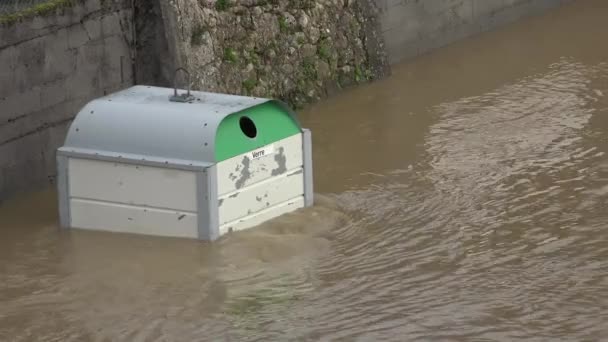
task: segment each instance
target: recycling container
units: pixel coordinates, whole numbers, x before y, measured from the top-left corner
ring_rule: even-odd
[[[310,130],[301,127],[294,112],[282,102],[269,99],[185,90],[179,96],[177,89],[146,86],[135,86],[94,100],[85,105],[71,124],[64,145],[57,150],[59,213],[61,227],[152,235],[191,238],[212,241],[231,231],[249,228],[282,215],[313,204],[313,183]]]

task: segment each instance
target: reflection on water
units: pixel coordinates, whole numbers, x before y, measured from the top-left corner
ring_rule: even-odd
[[[0,341],[128,341],[409,340],[499,340],[601,340],[608,332],[608,217],[608,46],[602,43],[607,31],[608,1],[582,0],[547,15],[454,45],[398,67],[391,79],[354,89],[310,108],[302,116],[305,125],[313,129],[317,205],[285,216],[254,229],[233,234],[215,243],[82,231],[57,230],[55,193],[49,191],[18,199],[0,207]]]

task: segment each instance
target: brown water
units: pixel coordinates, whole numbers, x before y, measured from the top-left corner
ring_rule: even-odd
[[[391,79],[345,92],[302,113],[303,123],[313,129],[317,206],[280,218],[261,227],[229,236],[213,246],[193,241],[80,231],[60,232],[57,228],[55,194],[50,191],[18,199],[0,207],[0,341],[259,341],[280,340],[407,341],[600,341],[608,336],[608,64],[608,0],[580,0],[550,14],[456,44],[396,68]]]

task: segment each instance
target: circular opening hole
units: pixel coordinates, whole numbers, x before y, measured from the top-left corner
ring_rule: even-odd
[[[257,129],[254,123],[251,119],[246,116],[242,116],[239,121],[240,127],[242,131],[247,137],[251,138],[255,138],[257,135]]]

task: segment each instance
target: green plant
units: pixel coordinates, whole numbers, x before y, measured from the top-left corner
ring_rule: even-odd
[[[49,0],[13,13],[0,16],[0,25],[9,25],[18,21],[28,18],[38,16],[43,16],[53,12],[59,9],[69,7],[73,5],[77,1],[73,0]]]
[[[317,71],[314,63],[314,59],[309,57],[310,58],[305,58],[301,65],[302,67],[302,71],[304,75],[307,79],[314,80],[318,79],[317,78]]]
[[[273,41],[268,42],[267,47],[266,45],[265,50],[274,50],[276,53],[279,49],[279,47],[276,42],[277,41],[271,40]]]
[[[219,11],[224,11],[228,9],[230,7],[229,0],[216,0],[215,5],[215,9]]]
[[[223,60],[230,63],[236,63],[238,60],[238,56],[236,52],[233,48],[227,47],[229,48],[225,48],[224,53]]]
[[[306,42],[306,38],[303,36],[298,36],[296,41],[297,41],[298,44],[304,44]]]
[[[251,62],[252,62],[255,67],[256,65],[256,67],[261,65],[261,60],[258,54],[255,53],[251,55]]]
[[[362,81],[364,77],[363,72],[359,65],[356,65],[355,68],[355,72],[354,70],[355,76],[355,81],[358,83]]]
[[[336,87],[337,85],[338,89],[342,89],[344,88],[342,84],[342,82],[339,77],[336,81]]]
[[[327,60],[331,59],[331,45],[327,39],[323,39],[320,43],[317,50],[317,54],[318,54],[320,58]]]
[[[302,79],[298,79],[296,83],[297,83],[297,88],[302,91],[303,91],[304,87],[305,89],[307,85],[306,82]]]
[[[251,63],[255,66],[259,66],[261,64],[260,53],[262,52],[257,49],[259,48],[255,48],[251,50],[244,50],[243,52],[243,56],[246,62]]]
[[[286,18],[281,16],[281,17],[278,18],[278,20],[280,32],[284,32],[282,33],[288,32],[289,26],[288,26]]]
[[[207,30],[205,26],[199,25],[193,29],[191,37],[191,45],[202,45],[204,32],[205,33]]]
[[[257,80],[253,79],[248,79],[244,81],[243,80],[242,85],[243,89],[246,91],[247,95],[250,95],[252,91],[257,85]]]

